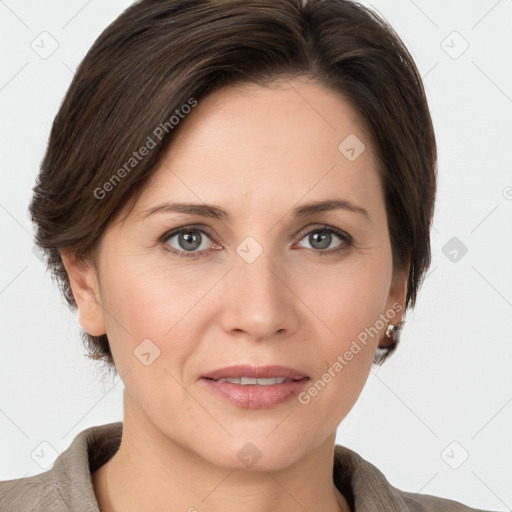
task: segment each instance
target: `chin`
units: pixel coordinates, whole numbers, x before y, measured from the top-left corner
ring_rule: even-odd
[[[235,436],[227,440],[217,442],[213,440],[196,453],[202,458],[215,465],[231,471],[272,471],[284,469],[294,464],[308,452],[308,446],[311,450],[315,446],[309,446],[308,440],[302,436],[283,431],[282,435],[268,435],[269,430],[255,432],[251,435],[243,436]]]

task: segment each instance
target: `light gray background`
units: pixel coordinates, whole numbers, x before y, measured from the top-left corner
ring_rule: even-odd
[[[432,239],[433,263],[414,312],[409,312],[399,351],[381,368],[373,370],[357,404],[338,429],[337,442],[354,449],[381,469],[391,483],[403,489],[452,498],[475,507],[504,511],[512,508],[512,261],[511,257],[512,183],[512,0],[472,0],[376,0],[371,4],[390,21],[411,51],[425,82],[438,141],[439,157],[439,191]],[[1,325],[0,400],[0,480],[40,473],[86,427],[122,419],[122,381],[106,379],[84,355],[76,319],[67,309],[40,260],[33,254],[32,227],[26,210],[53,119],[80,60],[101,31],[131,2],[127,0],[45,0],[0,0],[0,30],[2,57],[0,72],[1,165],[0,206],[1,243],[0,294]],[[454,243],[468,247],[464,256]]]

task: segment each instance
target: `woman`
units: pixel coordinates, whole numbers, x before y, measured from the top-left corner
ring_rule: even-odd
[[[1,510],[99,510],[103,512],[151,510],[350,511],[475,511],[451,500],[404,492],[392,487],[378,469],[354,452],[335,443],[336,428],[357,400],[373,363],[381,363],[395,350],[406,309],[412,308],[430,260],[430,233],[436,188],[436,144],[422,83],[411,57],[393,30],[372,12],[347,0],[212,1],[144,0],[133,5],[102,33],[80,66],[56,118],[30,208],[39,245],[48,255],[48,263],[71,307],[76,309],[93,358],[103,360],[118,372],[124,383],[124,422],[90,428],[80,433],[47,473],[0,483]]]

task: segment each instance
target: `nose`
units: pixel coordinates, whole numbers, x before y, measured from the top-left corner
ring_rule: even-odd
[[[264,251],[256,260],[250,263],[240,257],[236,256],[233,268],[223,281],[222,326],[225,332],[248,340],[261,341],[289,335],[296,331],[299,321],[298,317],[300,301],[294,294],[289,282],[289,275],[269,256]]]

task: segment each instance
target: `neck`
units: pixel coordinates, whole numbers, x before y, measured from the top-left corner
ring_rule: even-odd
[[[146,418],[131,414],[125,409],[122,438],[119,450],[111,459],[93,474],[93,482],[101,512],[133,512],[143,510],[181,510],[189,512],[216,512],[224,510],[249,510],[253,512],[302,512],[306,510],[321,510],[325,512],[350,512],[350,508],[342,495],[335,487],[332,476],[333,466],[334,434],[307,456],[286,468],[272,471],[236,471],[211,464],[185,447],[179,445],[156,429]]]

